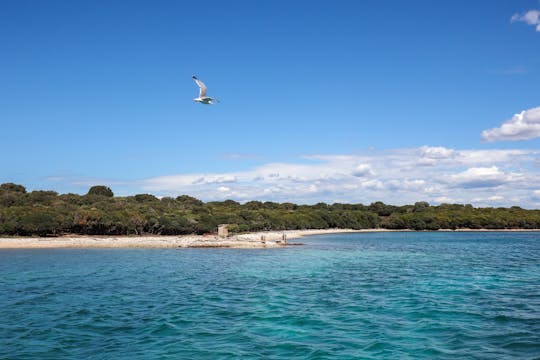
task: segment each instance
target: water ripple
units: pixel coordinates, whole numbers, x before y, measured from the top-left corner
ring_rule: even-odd
[[[383,359],[392,358],[415,359],[535,359],[540,357],[540,233],[392,233],[388,234],[342,234],[305,238],[306,246],[271,250],[198,249],[64,250],[0,250],[0,359],[253,359]]]

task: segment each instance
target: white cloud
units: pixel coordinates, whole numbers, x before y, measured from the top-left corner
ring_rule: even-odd
[[[354,170],[352,173],[353,176],[358,177],[364,177],[373,176],[374,174],[369,164],[359,164]]]
[[[463,150],[434,146],[424,146],[416,148],[381,150],[370,150],[354,154],[340,155],[311,155],[293,159],[289,162],[269,163],[256,167],[246,168],[241,171],[214,173],[188,173],[167,175],[132,181],[113,181],[93,179],[94,184],[110,184],[116,194],[132,194],[148,192],[158,196],[175,196],[187,194],[205,201],[232,199],[239,201],[253,200],[304,203],[328,202],[359,203],[367,204],[376,201],[399,205],[413,203],[420,200],[432,203],[455,202],[490,205],[495,202],[501,206],[517,204],[515,199],[521,199],[520,206],[536,206],[538,200],[533,199],[533,190],[540,190],[537,185],[540,181],[540,167],[535,165],[540,151],[508,149]],[[77,178],[54,178],[55,184],[64,183],[77,184]],[[426,160],[434,160],[429,167],[421,162]]]
[[[452,149],[450,149],[443,147],[437,147],[423,146],[419,148],[421,156],[421,157],[425,158],[434,159],[445,159],[452,158],[456,156],[456,151]]]
[[[540,11],[538,10],[530,10],[523,14],[514,14],[511,19],[511,22],[518,22],[516,21],[524,22],[529,25],[531,25],[535,26],[537,32],[540,32]]]
[[[380,190],[384,189],[384,185],[381,181],[377,180],[367,180],[359,183],[359,187],[365,189]]]
[[[531,198],[534,202],[540,202],[540,190],[533,190]]]
[[[201,176],[194,181],[193,184],[202,184],[225,183],[236,182],[237,180],[236,176],[230,175],[214,175],[210,176]]]
[[[398,180],[396,179],[386,181],[386,187],[389,189],[394,191],[407,190],[425,191],[427,190],[425,186],[426,185],[426,181],[422,179],[412,179],[414,180],[406,179],[402,179]]]
[[[471,188],[494,187],[509,183],[515,180],[521,176],[521,174],[513,173],[507,173],[498,169],[495,165],[491,167],[477,167],[471,168],[459,173],[450,175],[448,179],[451,185],[467,188]]]
[[[515,196],[512,200],[508,201],[507,201],[505,197],[501,195],[489,195],[491,196],[477,197],[473,198],[471,202],[477,205],[477,206],[488,207],[501,206],[505,204],[508,206],[512,206],[515,205]]]
[[[467,166],[500,164],[510,164],[515,162],[519,159],[529,161],[531,156],[537,153],[537,151],[531,150],[521,150],[509,149],[505,150],[491,149],[489,150],[467,150],[459,151],[459,163]]]
[[[459,202],[454,199],[446,196],[443,196],[435,198],[435,202],[439,204],[454,204]]]
[[[500,127],[482,131],[481,137],[484,142],[506,141],[527,140],[540,137],[540,107],[539,107],[526,110],[514,115],[511,119],[506,121]]]
[[[145,189],[168,194],[187,193],[205,200],[232,198],[251,200],[289,201],[303,203],[311,203],[323,201],[357,202],[368,203],[381,200],[388,203],[397,204],[413,203],[419,199],[437,202],[444,197],[450,199],[470,202],[480,194],[485,198],[492,196],[488,193],[494,186],[503,193],[515,192],[513,188],[519,180],[520,188],[529,189],[536,180],[530,173],[528,177],[515,170],[516,164],[529,163],[534,172],[540,172],[539,168],[532,166],[538,150],[459,150],[442,147],[423,146],[419,148],[375,151],[346,155],[312,155],[302,157],[304,163],[271,163],[243,171],[230,173],[197,175],[193,174],[177,175],[147,179],[142,182]],[[431,159],[435,162],[429,168],[421,164],[421,159]]]
[[[439,147],[421,146],[418,150],[420,156],[417,162],[417,166],[434,166],[438,164],[443,160],[447,160],[456,158],[459,154],[454,150],[443,147]]]

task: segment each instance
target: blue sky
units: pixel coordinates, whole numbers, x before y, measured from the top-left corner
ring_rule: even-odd
[[[540,55],[539,2],[535,0],[461,1],[225,1],[19,1],[0,1],[0,109],[1,135],[0,182],[16,182],[33,189],[83,193],[93,184],[108,184],[118,196],[149,192],[161,196],[173,196],[185,193],[207,200],[267,200],[312,203],[320,201],[360,202],[383,201],[396,204],[425,200],[431,203],[461,202],[484,206],[517,205],[540,208],[540,115],[539,111]],[[222,100],[217,106],[205,106],[192,101],[198,94],[190,75],[196,74],[208,85],[210,95]]]

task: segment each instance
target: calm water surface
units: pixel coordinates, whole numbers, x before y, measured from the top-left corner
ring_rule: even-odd
[[[363,233],[316,236],[302,239],[306,246],[267,250],[196,249],[112,249],[0,250],[0,359],[301,359],[540,359],[540,233]]]

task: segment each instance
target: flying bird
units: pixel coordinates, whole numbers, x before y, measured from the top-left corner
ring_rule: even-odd
[[[213,104],[220,101],[216,99],[206,96],[207,90],[207,88],[204,83],[200,80],[194,75],[192,77],[199,88],[199,97],[192,99],[196,102],[207,105],[212,104]]]

